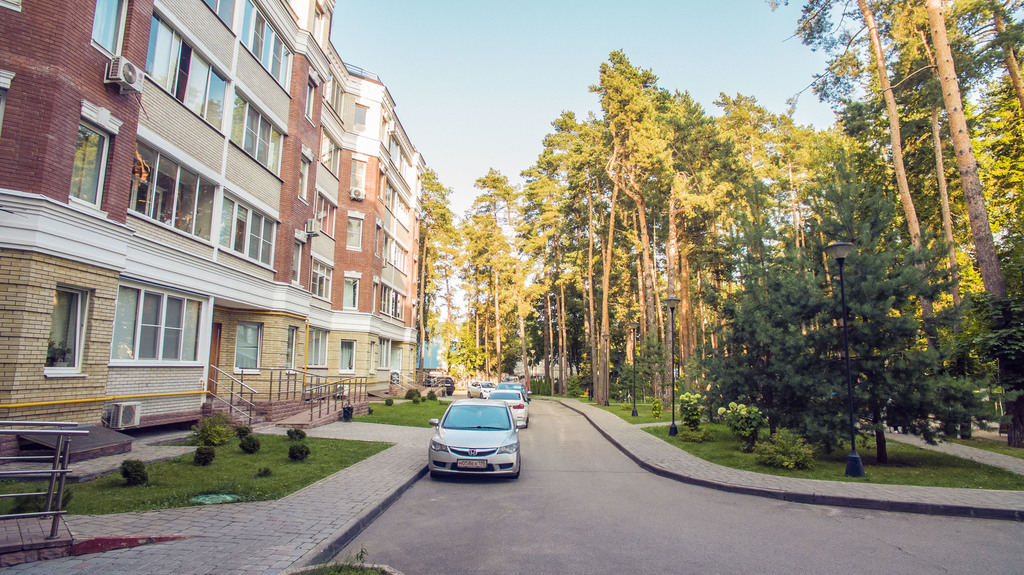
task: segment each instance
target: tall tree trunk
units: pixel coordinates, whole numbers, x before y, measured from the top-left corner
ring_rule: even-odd
[[[897,105],[889,81],[880,39],[873,13],[865,0],[858,0],[858,4],[867,24],[878,78],[888,117],[892,155],[897,186],[910,233],[912,246],[916,253],[921,253],[922,249],[921,233],[915,207],[909,189],[903,157],[900,124]],[[922,317],[927,325],[933,316],[932,302],[928,299],[921,297]],[[922,273],[927,272],[922,262],[918,266]],[[934,347],[932,337],[928,335],[930,344]]]
[[[935,153],[938,188],[940,194],[942,218],[945,239],[948,250],[949,268],[952,275],[952,282],[950,287],[953,303],[958,306],[961,302],[959,287],[959,274],[957,269],[956,250],[953,233],[947,183],[945,176],[944,163],[940,131],[939,108],[933,108],[931,118],[933,141]]]
[[[936,60],[952,141],[968,212],[979,269],[986,293],[1001,299],[1006,295],[1006,289],[989,222],[983,188],[971,143],[970,135],[963,109],[960,91],[947,35],[942,4],[940,0],[925,0],[925,6],[928,14],[932,43],[936,53]]]
[[[595,314],[594,279],[594,224],[593,187],[588,185],[588,247],[587,270],[588,312],[589,321],[588,342],[590,351],[591,379],[595,379],[597,373],[598,359],[597,330]]]
[[[552,333],[551,325],[552,321],[551,312],[551,303],[550,292],[548,289],[545,294],[545,304],[543,317],[544,349],[544,371],[545,377],[549,384],[552,385],[551,390],[553,396],[556,392],[553,383],[550,361],[553,350]]]
[[[567,340],[565,306],[565,292],[564,285],[560,281],[559,285],[560,291],[558,307],[559,339],[559,371],[561,395],[567,395],[568,389],[568,379],[567,350],[568,344]]]
[[[1005,44],[1001,47],[1005,50],[1005,61],[1006,68],[1022,111],[1024,111],[1024,81],[1022,81],[1020,70],[1012,46]],[[994,15],[994,23],[997,33],[1006,33],[1005,25],[1002,13],[997,9]]]
[[[499,275],[496,267],[493,268],[494,294],[494,305],[495,309],[494,317],[495,325],[495,347],[497,360],[497,373],[500,379],[502,372],[501,322],[500,311]]]
[[[609,334],[609,293],[613,251],[612,248],[615,232],[616,201],[619,190],[619,183],[614,183],[609,212],[609,219],[608,238],[606,244],[603,248],[602,277],[602,302],[600,331],[601,335],[601,354],[602,360],[600,368],[602,381],[607,381],[609,376],[608,363],[604,361],[607,357],[607,339],[605,336]],[[609,161],[609,173],[611,173],[610,167],[614,161],[614,154]],[[606,396],[597,398],[601,404],[605,400]]]
[[[521,355],[525,377],[526,389],[530,390],[530,372],[527,354],[525,322],[525,317],[521,311],[518,315],[519,330],[521,341]]]

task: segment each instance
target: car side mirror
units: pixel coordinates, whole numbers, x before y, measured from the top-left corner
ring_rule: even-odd
[[[439,420],[436,418],[432,418],[429,420],[429,424],[434,427],[437,427],[439,424]]]
[[[532,391],[528,391],[527,394],[528,395],[532,395],[533,393]]]
[[[517,420],[516,425],[517,429],[524,429],[528,426],[526,422],[521,420]]]

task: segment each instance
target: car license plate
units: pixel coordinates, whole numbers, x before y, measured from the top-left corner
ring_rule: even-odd
[[[487,465],[486,460],[472,460],[460,459],[456,462],[459,468],[470,469],[486,469]]]

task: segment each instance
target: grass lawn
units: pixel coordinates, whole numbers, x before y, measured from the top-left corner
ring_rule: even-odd
[[[1024,459],[1024,449],[1012,447],[1008,447],[1006,439],[999,440],[981,437],[973,437],[970,439],[950,439],[946,440],[959,444],[985,450],[1004,455],[1015,457],[1019,459]]]
[[[239,449],[239,440],[235,437],[225,445],[217,447],[214,461],[209,466],[196,466],[190,453],[175,459],[146,465],[149,481],[144,485],[128,487],[119,472],[103,475],[83,483],[70,484],[65,488],[73,494],[65,510],[72,514],[106,514],[192,506],[191,497],[209,494],[231,494],[239,496],[242,501],[260,501],[277,499],[300,489],[390,447],[391,443],[336,440],[308,437],[302,442],[310,448],[309,458],[300,462],[289,460],[288,449],[294,443],[285,436],[271,435],[258,435],[262,447],[256,454],[248,454]],[[46,483],[23,483],[7,481],[0,483],[0,493],[20,493],[46,490]],[[7,513],[15,503],[15,499],[0,499],[0,513]],[[270,468],[270,476],[257,477],[256,472],[262,468]]]
[[[626,421],[632,423],[637,424],[661,422],[669,423],[671,420],[671,411],[665,408],[663,408],[660,418],[656,418],[652,415],[651,404],[647,403],[637,403],[636,408],[638,413],[638,417],[631,417],[633,407],[632,402],[626,403],[611,403],[606,407],[581,399],[589,404],[614,414]],[[677,414],[677,426],[678,424],[678,412]]]
[[[353,417],[353,421],[425,428],[430,427],[429,420],[433,418],[441,418],[450,403],[449,401],[421,401],[418,405],[411,402],[397,403],[391,406],[376,403],[371,405],[373,413]]]
[[[782,476],[837,481],[853,481],[884,484],[1024,491],[1024,476],[964,459],[895,442],[887,443],[889,464],[883,466],[876,463],[873,439],[867,446],[857,446],[865,468],[867,478],[846,478],[845,470],[848,448],[838,449],[828,456],[819,452],[814,470],[793,470],[768,467],[756,462],[753,454],[741,452],[741,443],[725,425],[703,423],[702,428],[710,431],[712,440],[704,443],[685,442],[668,436],[668,428],[660,426],[643,429],[700,458],[723,466],[755,472]]]

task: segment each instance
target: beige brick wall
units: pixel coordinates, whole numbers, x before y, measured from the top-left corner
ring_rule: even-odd
[[[190,158],[172,158],[188,168],[190,163],[197,160],[214,172],[220,174],[225,137],[177,100],[150,81],[146,81],[143,93],[146,113],[140,116],[140,124],[161,135],[174,145],[190,154]],[[230,114],[231,108],[226,104],[225,115]]]
[[[212,246],[190,236],[170,230],[147,219],[140,217],[129,212],[127,220],[130,227],[138,232],[142,236],[155,240],[164,245],[173,246],[187,252],[212,261],[214,250]],[[213,222],[210,241],[217,241],[220,226],[218,222]]]
[[[244,80],[244,85],[241,89],[242,95],[250,100],[254,97],[259,97],[258,101],[253,102],[262,112],[271,114],[274,122],[281,131],[288,132],[287,122],[289,115],[290,98],[286,91],[281,87],[244,46],[239,49],[236,71],[236,77]],[[304,86],[295,91],[299,94],[305,90]],[[286,124],[279,124],[277,118]]]
[[[149,394],[154,395],[169,393],[198,392],[205,390],[204,367],[110,367],[106,390],[107,396],[118,397]],[[199,411],[206,395],[197,393],[193,395],[116,399],[120,401],[141,402],[141,414],[143,418],[164,414]],[[107,402],[104,406],[108,407],[114,402]]]
[[[274,209],[279,209],[282,181],[240,149],[233,145],[229,145],[226,175],[229,181],[235,183],[228,186],[228,190],[235,192],[236,197],[242,191],[247,192]],[[275,218],[277,214],[266,214]],[[239,198],[244,202],[244,196]]]
[[[0,405],[72,400],[87,400],[103,397],[107,377],[118,276],[116,272],[47,255],[15,250],[2,250],[0,254],[0,350]],[[58,285],[87,292],[88,299],[80,375],[73,377],[48,377],[43,374],[54,299],[53,291]],[[80,403],[0,409],[0,418],[16,420],[65,420],[83,423],[98,423],[102,412],[102,403],[85,401]]]
[[[230,251],[226,248],[222,248],[219,252],[218,257],[218,263],[230,268],[238,270],[267,281],[273,281],[273,271],[267,269],[257,264]]]
[[[192,0],[162,0],[164,4],[177,20],[183,24],[188,34],[188,41],[194,46],[200,41],[204,48],[212,53],[206,55],[218,58],[223,62],[231,64],[234,41],[234,36],[230,31],[211,10],[204,10]]]

